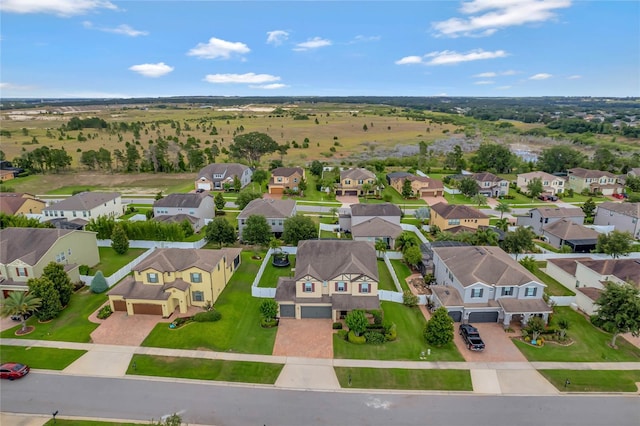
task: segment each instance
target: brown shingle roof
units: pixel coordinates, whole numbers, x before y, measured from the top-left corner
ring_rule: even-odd
[[[465,205],[458,205],[439,202],[430,208],[442,217],[446,219],[481,219],[488,218],[488,216],[478,210]]]
[[[488,172],[482,172],[480,173],[475,173],[471,176],[474,180],[484,182],[489,181],[495,183],[497,183],[506,180]]]
[[[590,260],[590,258],[557,258],[555,259],[548,259],[548,263],[552,263],[570,275],[575,276],[577,268],[578,263],[584,260]]]
[[[223,256],[227,256],[227,263],[231,262],[234,258],[240,254],[241,249],[227,248],[218,250],[200,249],[190,249],[167,248],[163,249],[157,249],[139,264],[132,269],[135,271],[142,271],[146,269],[151,268],[160,272],[171,272],[184,270],[194,266],[206,271],[211,271],[219,263]]]
[[[576,289],[581,292],[591,299],[594,302],[598,300],[601,295],[603,290],[598,288],[590,287],[580,287]]]
[[[640,260],[636,259],[617,259],[595,260],[582,260],[580,263],[601,275],[611,275],[615,276],[621,280],[630,282],[640,286]]]
[[[572,175],[581,178],[599,178],[604,176],[610,178],[614,178],[618,177],[614,174],[606,171],[593,170],[582,168],[573,168],[568,170],[569,175]]]
[[[202,201],[208,197],[211,197],[211,195],[206,193],[174,193],[166,196],[161,199],[154,202],[153,207],[165,207],[169,208],[174,207],[192,208],[197,208],[201,205]]]
[[[351,204],[351,215],[354,216],[401,216],[401,210],[397,205],[389,203],[371,204],[361,203]]]
[[[506,313],[516,314],[523,313],[548,313],[552,312],[552,308],[548,306],[543,299],[527,299],[505,298],[501,298],[497,301]]]
[[[252,200],[242,211],[237,217],[241,219],[245,219],[252,215],[260,215],[266,218],[288,218],[292,216],[296,205],[296,200],[291,200],[263,199],[261,198]]]
[[[375,249],[372,243],[362,241],[314,240],[299,241],[296,258],[296,273],[294,279],[298,280],[309,275],[319,280],[326,281],[345,273],[352,274],[362,274],[376,281],[379,279]]]
[[[176,215],[163,215],[153,216],[153,220],[160,222],[169,223],[180,223],[186,220],[192,225],[196,224],[199,220],[198,218],[187,214],[178,214]]]
[[[434,285],[436,286],[431,286],[431,289],[443,305],[449,307],[457,306],[461,307],[465,305],[458,291],[452,287],[439,285]]]
[[[351,231],[353,238],[364,237],[390,237],[394,239],[398,237],[402,232],[401,226],[392,223],[378,217],[373,218],[353,226]]]
[[[631,203],[627,202],[620,203],[612,202],[604,202],[599,205],[597,209],[601,209],[615,212],[624,215],[636,218],[640,218],[640,202]]]
[[[123,281],[107,293],[109,295],[115,295],[130,299],[155,300],[168,300],[170,296],[170,293],[165,292],[165,285],[153,284],[145,284],[138,282],[136,282],[132,276],[127,276]]]
[[[272,176],[276,176],[289,177],[296,173],[302,175],[304,171],[301,167],[280,167],[273,169],[271,172]]]
[[[583,225],[578,224],[566,219],[562,219],[547,225],[542,228],[545,233],[555,236],[561,239],[570,241],[575,240],[597,240],[599,233],[596,231]]]
[[[531,180],[537,178],[539,178],[544,181],[545,180],[551,181],[556,180],[564,180],[564,178],[557,176],[541,171],[535,171],[526,173],[518,174],[517,177],[519,178],[523,178],[527,180]]]
[[[354,180],[358,180],[375,179],[376,177],[374,173],[368,170],[361,168],[354,168],[346,170],[340,172],[340,179],[342,180],[346,178],[349,178]]]
[[[35,265],[60,237],[67,235],[73,232],[85,232],[83,231],[77,231],[57,229],[37,228],[7,228],[0,231],[0,263],[7,264],[19,259],[29,265]]]
[[[562,207],[550,208],[545,207],[541,208],[532,209],[531,211],[537,210],[542,218],[547,218],[558,217],[562,218],[571,217],[584,217],[585,215],[581,208],[568,208]]]
[[[121,196],[121,194],[116,192],[94,192],[90,191],[80,193],[66,199],[60,201],[52,205],[47,207],[43,210],[49,211],[53,210],[58,211],[68,211],[75,210],[79,211],[90,210],[102,204],[108,203]]]

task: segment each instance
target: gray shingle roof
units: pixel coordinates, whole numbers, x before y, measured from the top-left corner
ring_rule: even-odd
[[[90,191],[80,193],[56,203],[43,209],[49,211],[53,210],[58,211],[70,211],[75,210],[79,211],[90,210],[102,204],[108,203],[121,196],[121,194],[116,192],[94,192]]]
[[[305,240],[298,243],[296,259],[296,273],[294,279],[298,280],[308,275],[322,281],[327,281],[342,274],[351,274],[364,275],[376,281],[379,279],[375,249],[372,243],[363,241],[325,240]]]
[[[394,239],[398,237],[402,232],[401,226],[392,223],[378,217],[373,218],[353,226],[351,231],[353,238],[364,237],[390,237]]]
[[[596,231],[583,225],[578,224],[566,219],[562,219],[547,225],[542,228],[545,233],[555,236],[563,240],[571,241],[576,240],[597,240],[599,233]]]
[[[484,182],[488,181],[496,183],[506,180],[489,172],[482,172],[480,173],[475,173],[471,176],[474,180]]]
[[[397,205],[389,203],[373,204],[358,203],[351,205],[351,212],[352,216],[401,216],[401,209]]]
[[[458,205],[439,202],[430,208],[442,217],[446,219],[481,219],[488,218],[488,216],[478,210],[468,206],[464,205]]]
[[[198,179],[204,177],[214,182],[229,178],[230,177],[237,176],[240,178],[245,171],[249,168],[248,166],[236,163],[214,163],[208,165],[201,169],[198,175]],[[223,174],[223,178],[212,178],[216,174]]]
[[[301,167],[280,167],[273,169],[271,172],[272,176],[280,176],[287,177],[291,176],[296,173],[302,175],[304,171]]]
[[[0,263],[7,264],[19,259],[29,265],[35,265],[39,260],[53,245],[60,237],[67,235],[73,232],[85,232],[59,229],[35,228],[7,228],[0,231]]]
[[[340,179],[342,180],[346,178],[349,178],[354,180],[358,180],[375,179],[376,177],[374,173],[366,169],[360,168],[354,168],[346,170],[340,172]]]
[[[169,208],[172,207],[193,208],[197,208],[201,205],[202,201],[208,197],[211,197],[211,195],[206,193],[174,193],[166,196],[161,199],[154,202],[153,207],[165,207]]]
[[[593,170],[582,168],[573,168],[568,170],[568,174],[581,178],[599,178],[604,176],[610,178],[616,178],[616,175],[607,171]]]
[[[266,218],[288,218],[292,216],[296,205],[295,200],[260,199],[253,199],[242,211],[238,216],[239,219],[245,219],[252,215],[260,215]]]
[[[579,261],[580,263],[602,275],[611,275],[615,276],[621,280],[631,282],[640,288],[640,260],[636,259],[614,259],[598,260],[587,259]]]
[[[567,208],[563,207],[555,208],[549,208],[546,207],[542,208],[537,208],[530,210],[532,211],[537,210],[542,218],[553,218],[560,217],[558,218],[575,217],[584,217],[585,215],[581,208]]]
[[[211,270],[219,263],[223,256],[227,256],[227,263],[231,262],[234,258],[240,254],[241,249],[227,248],[218,250],[200,249],[189,249],[167,248],[165,249],[157,249],[139,264],[132,269],[135,271],[142,271],[146,269],[151,268],[160,272],[168,272],[181,271],[193,267],[197,267],[207,271]]]
[[[636,218],[640,218],[640,202],[633,203],[625,202],[621,203],[611,202],[604,202],[598,206],[598,209],[608,210],[611,211],[628,216]]]

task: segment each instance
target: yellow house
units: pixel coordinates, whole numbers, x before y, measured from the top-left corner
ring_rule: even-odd
[[[478,210],[468,206],[462,205],[454,205],[441,202],[431,206],[430,226],[437,226],[443,231],[448,230],[453,231],[466,228],[476,229],[480,226],[489,226],[489,217]]]
[[[355,168],[351,169],[340,171],[340,181],[337,185],[335,191],[336,195],[347,195],[358,196],[363,195],[363,185],[368,183],[371,187],[369,193],[374,192],[375,189],[376,177],[374,173],[368,170],[361,168]]]
[[[128,315],[143,314],[161,315],[163,317],[169,317],[177,310],[184,315],[190,306],[204,307],[206,304],[215,302],[239,265],[241,249],[228,248],[219,250],[187,249],[157,249],[143,261],[133,269],[133,275],[127,277],[108,293],[110,305],[113,311],[126,311]]]
[[[272,176],[268,184],[268,192],[271,194],[284,194],[286,190],[292,190],[296,191],[302,179],[305,179],[305,172],[303,168],[299,167],[293,167],[289,168],[285,167],[280,167],[272,170],[271,172]]]
[[[36,199],[34,195],[26,193],[0,193],[0,211],[7,214],[12,215],[42,214],[42,209],[46,207],[46,203],[40,199]]]
[[[407,179],[411,182],[412,194],[418,197],[434,196],[432,197],[443,196],[444,192],[444,186],[442,181],[427,177],[410,175],[408,176],[403,176],[390,179],[391,185],[398,193],[402,194],[404,183]]]

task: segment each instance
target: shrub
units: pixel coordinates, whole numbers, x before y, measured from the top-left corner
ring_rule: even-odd
[[[348,333],[349,333],[348,331],[344,329],[341,329],[336,333],[338,337],[344,340],[347,340]]]
[[[385,202],[391,202],[392,198],[393,197],[389,194],[384,194],[383,197],[382,197]]]
[[[387,329],[384,336],[387,341],[395,341],[397,338],[397,328],[395,323],[391,323],[391,324]]]
[[[98,294],[102,293],[109,288],[108,284],[102,272],[103,271],[98,271],[94,277],[91,282],[90,287],[92,292]]]
[[[403,304],[409,307],[414,307],[417,305],[418,301],[418,296],[414,295],[410,290],[405,290],[403,293]]]
[[[367,331],[364,335],[367,344],[381,344],[385,342],[385,336],[383,333],[375,331]]]
[[[348,336],[348,340],[350,343],[357,344],[365,344],[366,340],[365,336],[357,336],[353,331],[349,331]]]
[[[179,327],[188,323],[189,322],[193,321],[195,319],[192,317],[177,317],[173,322],[173,324],[177,327]]]
[[[278,325],[278,321],[276,318],[268,319],[264,317],[262,317],[261,320],[261,327],[266,328],[270,328],[275,327]]]
[[[341,330],[343,327],[342,323],[340,322],[334,322],[332,328],[335,330]]]
[[[97,316],[98,319],[105,319],[109,317],[112,313],[111,307],[108,305],[106,305],[102,307],[98,313]]]
[[[373,316],[375,326],[379,326],[382,324],[383,320],[383,311],[378,309],[374,310],[372,310],[366,311]]]
[[[201,312],[200,312],[194,315],[193,320],[197,322],[213,322],[218,321],[220,320],[222,315],[217,310],[213,309],[210,309],[212,310]]]
[[[79,274],[82,275],[88,275],[90,270],[90,268],[88,265],[82,264],[84,265],[80,265],[78,269],[79,269]]]
[[[278,303],[273,299],[264,299],[261,303],[260,308],[260,312],[262,316],[266,321],[270,321],[277,316],[278,308]]]
[[[531,340],[532,339],[528,336],[525,336],[524,338],[525,342],[530,342]]]

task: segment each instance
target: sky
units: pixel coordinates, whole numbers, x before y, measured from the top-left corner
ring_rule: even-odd
[[[486,97],[555,96],[640,97],[640,1],[511,0],[423,1],[201,1],[31,0],[0,0],[0,98],[115,98],[179,96],[479,96]]]

